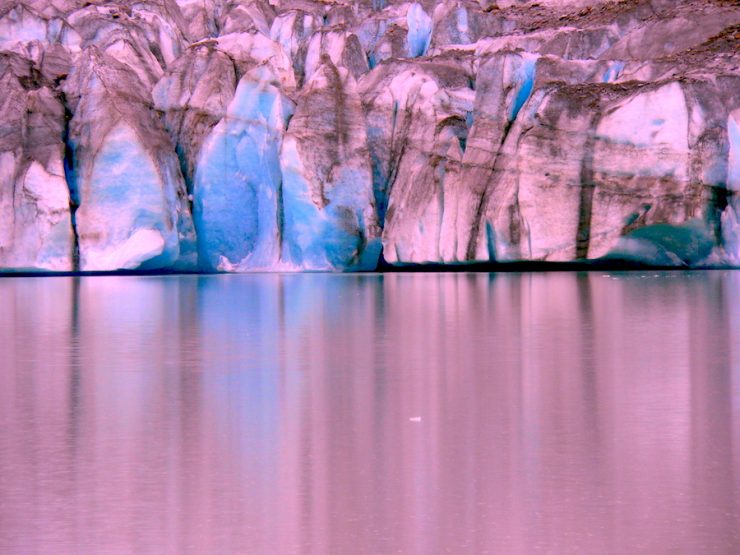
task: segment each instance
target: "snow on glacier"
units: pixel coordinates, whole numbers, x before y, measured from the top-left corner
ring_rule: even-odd
[[[251,71],[242,77],[224,118],[214,129],[202,147],[194,183],[194,220],[198,235],[199,261],[205,269],[270,269],[278,263],[280,232],[278,223],[281,179],[279,153],[282,136],[293,110],[292,102],[280,92],[274,73],[265,65]]]
[[[164,182],[162,174],[134,130],[128,124],[120,122],[101,141],[90,176],[79,185],[80,206],[76,214],[80,253],[80,269],[84,271],[97,271],[123,269],[148,269],[169,267],[175,263],[179,254],[175,192],[173,184]]]

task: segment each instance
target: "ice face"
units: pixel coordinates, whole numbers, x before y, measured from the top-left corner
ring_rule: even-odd
[[[740,110],[735,110],[728,118],[728,126],[727,124],[729,143],[729,152],[728,175],[727,185],[729,190],[734,191],[740,191]]]
[[[63,162],[64,152],[63,134],[64,122],[64,108],[59,99],[50,88],[44,86],[36,88],[28,87],[30,65],[17,56],[0,55],[0,103],[6,111],[0,121],[0,269],[68,271],[73,269],[74,238],[70,216],[70,197],[66,182]]]
[[[320,208],[310,197],[310,184],[294,138],[289,137],[284,144],[281,159],[283,171],[283,204],[284,210],[283,259],[291,268],[311,270],[334,270],[338,269],[371,270],[375,268],[380,250],[380,237],[373,238],[368,244],[365,237],[367,233],[366,209],[370,203],[371,183],[369,171],[360,169],[340,169],[334,181],[333,188],[325,196],[326,205]]]
[[[36,226],[27,226],[20,230],[16,240],[32,248],[22,248],[21,250],[28,253],[36,252],[34,267],[49,270],[71,270],[71,257],[74,243],[69,206],[69,193],[60,162],[50,173],[39,162],[32,162],[27,171],[23,181],[24,196],[34,201],[21,208],[30,221],[36,220]],[[45,234],[39,234],[37,228],[43,221],[48,227]]]
[[[740,16],[723,2],[655,2],[656,17],[645,21],[642,3],[606,4],[587,17],[568,17],[580,0],[428,2],[409,0],[360,2],[301,1],[145,0],[110,2],[17,0],[0,11],[0,268],[72,269],[77,238],[84,269],[148,268],[195,269],[199,258],[204,270],[319,269],[373,268],[381,235],[388,263],[597,259],[609,253],[621,238],[638,250],[652,240],[644,256],[657,261],[654,240],[631,234],[639,228],[667,224],[666,236],[696,240],[699,235],[672,229],[695,219],[711,221],[714,243],[711,261],[740,260],[740,181],[736,57],[731,38]],[[344,77],[328,82],[327,66]],[[190,201],[195,207],[198,230],[192,223]]]
[[[276,86],[284,90],[292,90],[295,86],[295,77],[289,54],[281,45],[265,35],[258,33],[253,34],[245,33],[229,33],[218,37],[218,49],[230,57],[239,73],[245,73],[250,70],[256,65],[264,65],[268,66],[276,80]]]
[[[628,100],[616,110],[601,119],[596,131],[597,138],[614,143],[636,147],[657,155],[622,160],[612,159],[604,160],[609,164],[602,167],[594,167],[598,171],[620,172],[619,163],[628,162],[630,173],[646,176],[660,176],[669,175],[678,178],[685,178],[688,147],[687,139],[688,115],[685,96],[679,83],[673,82],[655,90],[636,95]],[[657,151],[662,152],[659,157]]]
[[[84,271],[148,268],[164,268],[172,265],[178,257],[179,245],[174,208],[174,193],[172,184],[163,182],[161,174],[154,160],[142,145],[138,136],[130,126],[121,122],[103,139],[90,176],[79,189],[80,205],[76,215],[80,253],[80,268]]]
[[[728,118],[727,128],[729,143],[728,172],[727,185],[729,192],[729,202],[722,215],[722,237],[724,249],[731,264],[740,265],[740,110],[735,110]]]
[[[293,110],[292,103],[281,93],[275,82],[275,76],[265,65],[242,77],[224,118],[215,128],[203,146],[194,179],[194,220],[198,235],[199,260],[202,266],[209,269],[261,269],[272,268],[278,263],[280,238],[278,225],[281,181],[279,151],[283,133]]]
[[[301,44],[309,38],[314,29],[316,23],[313,16],[309,14],[304,14],[298,11],[293,11],[276,17],[272,24],[270,32],[270,38],[281,45],[286,53],[290,55],[291,59],[295,59]]]
[[[408,56],[412,58],[425,55],[431,39],[432,25],[432,19],[428,16],[419,3],[413,3],[409,8],[407,15],[408,31],[407,39],[408,43]]]
[[[0,154],[0,185],[3,189],[13,191],[14,195],[0,195],[0,211],[4,225],[0,225],[0,262],[4,267],[25,270],[69,271],[73,269],[72,258],[74,243],[69,206],[69,193],[64,179],[61,161],[57,159],[48,170],[37,161],[32,161],[21,175],[14,176],[15,162],[10,152]],[[15,188],[11,183],[15,177]]]
[[[332,64],[338,67],[346,68],[357,78],[369,69],[367,56],[363,50],[359,39],[355,34],[340,30],[331,30],[314,33],[308,44],[305,62],[305,78],[307,83],[323,62],[324,56],[328,56]]]
[[[364,115],[354,79],[348,70],[336,67],[327,57],[307,84],[297,102],[297,107],[281,152],[283,224],[282,260],[289,268],[313,270],[372,269],[377,263],[379,244],[377,217],[374,208],[372,182]]]
[[[589,257],[597,258],[618,247],[617,241],[621,235],[658,244],[666,243],[667,238],[684,238],[693,242],[697,249],[694,253],[680,252],[674,247],[666,248],[681,260],[697,262],[703,249],[705,229],[681,228],[681,224],[698,215],[699,210],[686,203],[686,208],[675,204],[672,191],[688,189],[690,167],[689,160],[689,131],[690,123],[686,97],[680,84],[672,82],[663,86],[628,95],[604,111],[606,115],[597,123],[592,162],[593,177],[595,185],[590,203],[586,207],[588,218]],[[654,228],[655,233],[640,237],[640,227],[650,228],[655,225],[664,226]],[[584,206],[582,194],[579,206]]]
[[[456,9],[455,17],[457,30],[460,35],[461,39],[465,43],[471,42],[468,15],[468,11],[463,7]]]

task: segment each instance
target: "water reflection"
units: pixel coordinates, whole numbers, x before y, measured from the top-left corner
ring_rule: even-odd
[[[0,553],[530,553],[536,550],[585,553],[736,552],[740,549],[740,271],[695,273],[284,275],[0,279],[0,423]]]

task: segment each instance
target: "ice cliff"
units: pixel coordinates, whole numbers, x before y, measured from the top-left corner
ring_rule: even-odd
[[[0,2],[0,271],[221,270],[373,270],[381,259],[391,264],[514,261],[632,260],[674,266],[740,266],[740,9],[733,0],[498,0],[400,1],[262,0],[23,0]]]

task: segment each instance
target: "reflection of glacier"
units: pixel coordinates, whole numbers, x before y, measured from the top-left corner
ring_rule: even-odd
[[[234,435],[229,448],[234,450],[234,456],[260,468],[260,488],[273,489],[277,480],[279,436],[280,392],[284,359],[281,355],[282,328],[279,283],[273,276],[254,276],[255,279],[240,283],[224,279],[211,280],[198,284],[197,296],[199,337],[197,341],[205,366],[199,375],[204,396],[212,409],[216,430],[240,430],[239,434]]]
[[[708,536],[723,546],[735,542],[737,505],[733,434],[738,425],[740,278],[736,273],[498,274],[280,275],[24,279],[0,280],[5,315],[0,321],[0,420],[0,506],[0,552],[303,553],[390,552],[427,553],[474,544],[476,551],[531,552],[537,547],[564,548],[550,531],[560,529],[576,551],[607,552],[659,551],[666,545],[697,553]],[[607,528],[614,534],[592,533]]]

